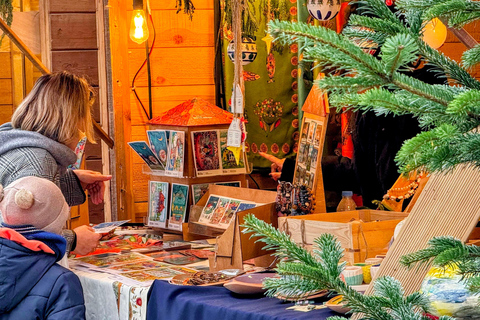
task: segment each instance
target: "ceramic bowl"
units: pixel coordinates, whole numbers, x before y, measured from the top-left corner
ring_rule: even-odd
[[[338,313],[344,314],[351,310],[350,308],[345,307],[345,303],[343,302],[343,298],[342,294],[331,299],[324,304],[330,309]]]
[[[230,281],[226,282],[224,285],[227,289],[235,293],[240,294],[260,294],[265,292],[267,290],[263,286],[264,279],[269,278],[276,278],[279,276],[275,273],[252,273],[239,276]]]

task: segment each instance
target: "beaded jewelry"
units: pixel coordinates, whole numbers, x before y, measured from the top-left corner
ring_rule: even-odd
[[[418,187],[421,180],[426,176],[424,173],[421,173],[416,177],[417,178],[407,185],[402,187],[393,188],[389,189],[385,195],[384,194],[383,199],[388,200],[393,200],[398,202],[402,200],[407,199],[413,196],[415,193]]]

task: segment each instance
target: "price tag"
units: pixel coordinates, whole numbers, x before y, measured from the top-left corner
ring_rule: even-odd
[[[242,133],[240,127],[240,120],[237,118],[233,118],[232,122],[229,127],[227,134],[227,146],[232,147],[240,147],[241,145],[241,139]]]
[[[233,109],[233,113],[239,114],[243,114],[243,101],[244,99],[242,91],[240,87],[241,86],[237,84],[234,89],[233,95],[234,97]]]

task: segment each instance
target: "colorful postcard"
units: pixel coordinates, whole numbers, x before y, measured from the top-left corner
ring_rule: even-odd
[[[313,142],[315,130],[316,130],[316,123],[312,121],[310,123],[307,135],[307,142],[309,142],[309,143]]]
[[[168,147],[168,142],[166,132],[161,130],[147,130],[147,135],[150,147],[153,152],[160,161],[160,165],[165,169],[167,165]]]
[[[150,181],[149,186],[149,202],[148,221],[147,225],[156,227],[165,228],[167,219],[168,211],[168,199],[169,184],[166,182]]]
[[[127,142],[130,146],[141,158],[151,169],[158,170],[162,170],[162,168],[159,161],[153,152],[147,144],[146,142],[142,141],[135,141],[133,142]]]
[[[181,267],[171,266],[173,267],[164,267],[151,269],[140,271],[126,272],[121,274],[122,276],[142,282],[152,282],[158,279],[167,279],[171,278],[176,275],[188,273],[194,273],[198,271],[192,269]]]
[[[192,185],[192,192],[193,200],[193,204],[195,204],[200,200],[203,195],[207,193],[209,186],[208,182],[207,184],[196,184]]]
[[[119,221],[107,222],[101,223],[94,226],[93,227],[95,233],[107,233],[124,224],[130,221],[131,220],[121,220],[123,221]]]
[[[167,162],[166,175],[174,176],[179,177],[183,177],[184,164],[185,144],[185,139],[183,131],[169,131],[168,148]]]
[[[222,197],[220,197],[216,207],[212,215],[210,222],[212,224],[219,224],[221,220],[226,212],[231,199]]]
[[[212,215],[212,214],[216,208],[220,197],[214,195],[210,195],[205,206],[202,211],[199,221],[201,223],[206,223],[210,222]]]
[[[218,182],[213,184],[217,185],[228,186],[235,187],[239,187],[241,186],[241,182],[239,181],[233,181],[229,182]]]
[[[184,255],[177,251],[173,251],[153,259],[156,261],[177,265],[183,265],[195,263],[200,261],[201,259],[198,258],[192,255]]]
[[[238,207],[237,211],[235,212],[239,212],[254,208],[258,205],[256,203],[246,202],[242,202]]]
[[[140,261],[132,263],[123,264],[114,266],[111,266],[107,269],[109,269],[120,272],[127,272],[155,268],[164,267],[168,267],[168,264],[154,261],[152,260],[143,260],[145,261]]]
[[[182,223],[185,222],[186,215],[188,202],[188,194],[189,190],[188,185],[185,185],[172,183],[172,189],[170,207],[170,216],[168,226],[169,229],[182,230]]]
[[[244,155],[242,151],[240,154],[240,158],[238,164],[234,156],[233,152],[227,149],[227,140],[228,130],[219,130],[220,140],[221,157],[222,163],[222,172],[225,174],[237,174],[246,173],[245,165],[244,160]]]
[[[229,203],[226,211],[224,215],[220,221],[220,226],[225,228],[229,226],[230,223],[234,217],[241,203],[241,200],[238,200],[232,199]]]
[[[77,261],[88,264],[98,267],[102,268],[117,264],[121,264],[127,262],[131,262],[145,260],[148,258],[146,256],[136,253],[116,254],[118,253],[106,253],[103,254],[87,256],[79,258],[75,258]]]
[[[192,132],[192,145],[194,157],[197,176],[202,176],[217,175],[221,174],[221,167],[219,147],[219,140],[217,131],[199,131],[195,132]]]

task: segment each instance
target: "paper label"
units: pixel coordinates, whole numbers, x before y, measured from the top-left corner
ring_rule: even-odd
[[[244,99],[242,91],[239,85],[237,84],[234,89],[233,95],[234,97],[233,109],[233,113],[238,114],[243,114],[243,101]]]
[[[228,130],[227,139],[227,146],[232,147],[240,147],[241,145],[241,137],[242,133],[239,124],[239,119],[235,117],[232,121]]]

